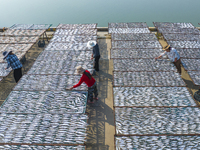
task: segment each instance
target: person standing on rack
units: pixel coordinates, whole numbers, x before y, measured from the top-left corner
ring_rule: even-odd
[[[14,77],[16,84],[22,76],[22,65],[20,61],[14,53],[12,53],[12,51],[7,52],[6,50],[5,52],[3,52],[4,59],[3,57],[4,60],[5,58],[8,64],[6,68],[4,69],[8,69],[10,66],[14,71]]]
[[[163,50],[165,50],[165,52],[158,57],[155,57],[156,60],[166,55],[167,55],[171,62],[172,61],[176,67],[178,72],[179,72],[180,75],[181,73],[181,62],[180,57],[176,49],[170,47],[170,45],[166,45],[168,46],[165,46]]]
[[[91,58],[92,60],[94,57],[94,70],[92,74],[92,75],[96,75],[96,70],[98,73],[99,69],[99,61],[100,57],[99,46],[96,41],[90,41],[87,43],[87,47],[89,48],[93,48],[93,52]]]
[[[78,84],[75,85],[69,88],[71,91],[74,87],[75,88],[79,86],[84,82],[85,82],[88,87],[88,103],[94,103],[93,100],[94,99],[98,100],[97,96],[98,96],[97,84],[95,79],[92,76],[89,71],[84,69],[80,66],[79,65],[76,69],[76,73],[78,74],[82,74],[82,75],[78,83]],[[93,98],[93,94],[94,92],[94,96]],[[67,87],[66,90],[68,90]]]

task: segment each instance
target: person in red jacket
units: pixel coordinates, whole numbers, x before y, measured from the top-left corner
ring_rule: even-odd
[[[70,90],[79,86],[84,82],[85,82],[88,87],[88,103],[94,103],[93,100],[93,92],[94,94],[94,99],[98,100],[97,96],[98,96],[97,84],[95,79],[92,76],[89,71],[84,69],[80,66],[79,65],[76,69],[76,73],[78,74],[82,74],[82,75],[78,83],[78,84],[75,85],[70,88]]]

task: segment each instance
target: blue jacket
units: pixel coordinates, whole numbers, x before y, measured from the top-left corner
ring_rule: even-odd
[[[13,70],[17,69],[22,68],[22,65],[20,61],[15,54],[11,55],[9,54],[6,58],[8,65],[7,66],[7,70],[10,66]]]

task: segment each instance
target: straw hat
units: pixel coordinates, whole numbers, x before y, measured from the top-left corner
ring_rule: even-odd
[[[89,48],[94,47],[96,45],[96,41],[88,41],[87,46]]]
[[[165,50],[169,49],[170,45],[167,45],[162,49]]]
[[[4,58],[2,59],[5,59],[8,55],[10,52],[13,52],[11,51],[8,52],[6,51],[3,52]]]
[[[82,74],[85,70],[85,69],[81,67],[83,66],[77,66],[76,69],[76,74]]]

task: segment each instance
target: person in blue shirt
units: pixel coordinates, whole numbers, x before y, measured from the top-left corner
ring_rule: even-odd
[[[6,59],[6,60],[8,64],[6,68],[4,69],[8,69],[10,66],[14,71],[14,78],[16,82],[17,83],[22,76],[22,72],[21,68],[22,70],[22,65],[20,61],[14,53],[12,53],[12,51],[7,52],[6,50],[4,53],[3,51],[4,58],[2,59]]]

